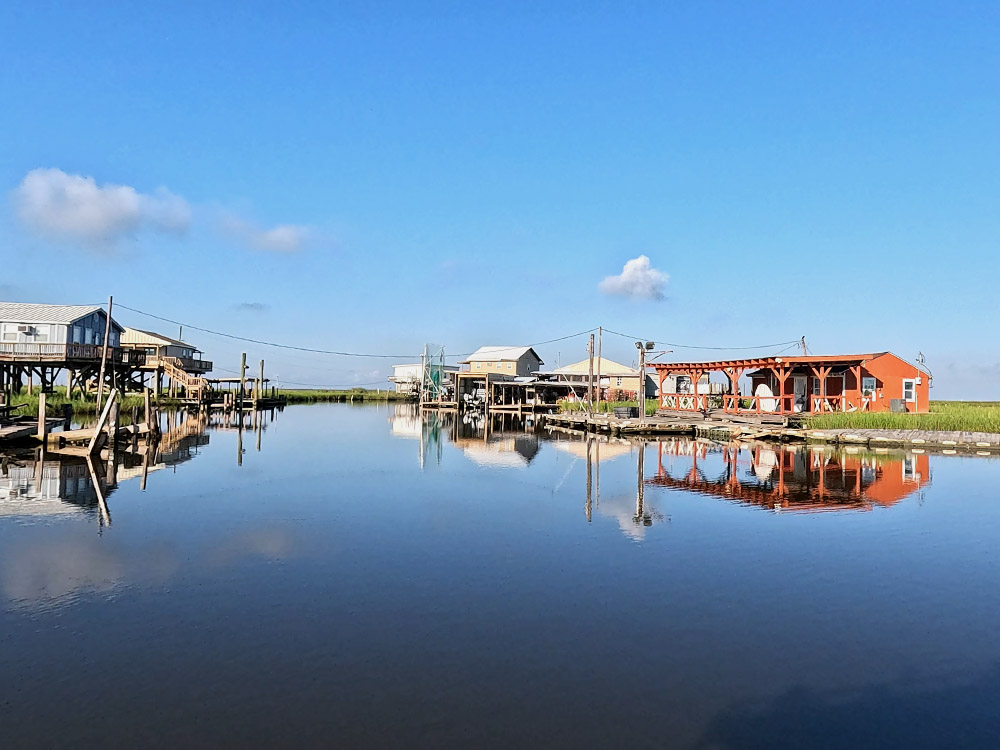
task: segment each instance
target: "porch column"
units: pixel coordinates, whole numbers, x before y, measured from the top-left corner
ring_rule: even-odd
[[[733,366],[723,370],[730,382],[730,394],[732,397],[732,412],[739,412],[739,380],[746,369],[738,366]]]
[[[826,403],[826,379],[832,369],[830,366],[824,367],[809,366],[814,375],[820,381],[820,407],[819,411],[822,411]]]
[[[775,371],[779,382],[779,386],[778,413],[786,413],[785,406],[785,385],[790,373],[789,369],[785,367],[782,367]]]

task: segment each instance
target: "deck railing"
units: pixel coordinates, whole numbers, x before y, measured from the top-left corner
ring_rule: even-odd
[[[103,347],[99,344],[0,342],[0,358],[8,361],[15,360],[58,361],[83,360],[100,361]],[[108,358],[112,363],[139,366],[145,361],[145,353],[109,347]]]
[[[203,373],[210,372],[213,368],[213,362],[208,360],[189,358],[183,358],[171,356],[159,357],[156,355],[145,355],[145,367],[162,367],[168,362],[190,373]]]

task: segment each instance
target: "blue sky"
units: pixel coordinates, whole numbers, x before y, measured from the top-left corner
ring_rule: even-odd
[[[0,6],[0,298],[47,302],[98,303],[111,294],[124,305],[202,327],[308,347],[392,354],[418,352],[428,340],[459,354],[486,344],[531,344],[599,326],[660,341],[701,346],[752,346],[805,338],[820,353],[889,349],[910,360],[921,350],[935,375],[935,398],[1000,398],[1000,342],[994,332],[1000,223],[1000,6],[994,3],[544,3],[231,3],[155,5],[12,2]],[[327,385],[382,381],[392,360],[331,357],[246,345],[189,330],[185,335],[221,365],[235,370],[243,348],[284,380]],[[547,364],[584,358],[585,336],[538,347]],[[636,350],[628,339],[608,336],[604,354],[630,363]],[[670,358],[693,359],[776,350],[677,350]],[[121,322],[176,334],[175,327],[122,309]],[[642,255],[650,265],[618,283],[600,284]],[[84,203],[68,210],[66,194]]]

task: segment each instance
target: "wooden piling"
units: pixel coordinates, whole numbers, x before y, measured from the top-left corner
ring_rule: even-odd
[[[46,405],[46,393],[43,391],[39,393],[38,408],[38,419],[37,438],[44,443],[47,432]]]

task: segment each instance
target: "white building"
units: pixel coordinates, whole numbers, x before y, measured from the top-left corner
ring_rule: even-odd
[[[396,393],[407,394],[415,396],[419,394],[423,366],[420,362],[410,364],[401,364],[393,365],[393,375],[387,379],[394,384]],[[446,378],[451,373],[460,371],[457,366],[445,365],[443,366],[434,366],[442,370]]]

